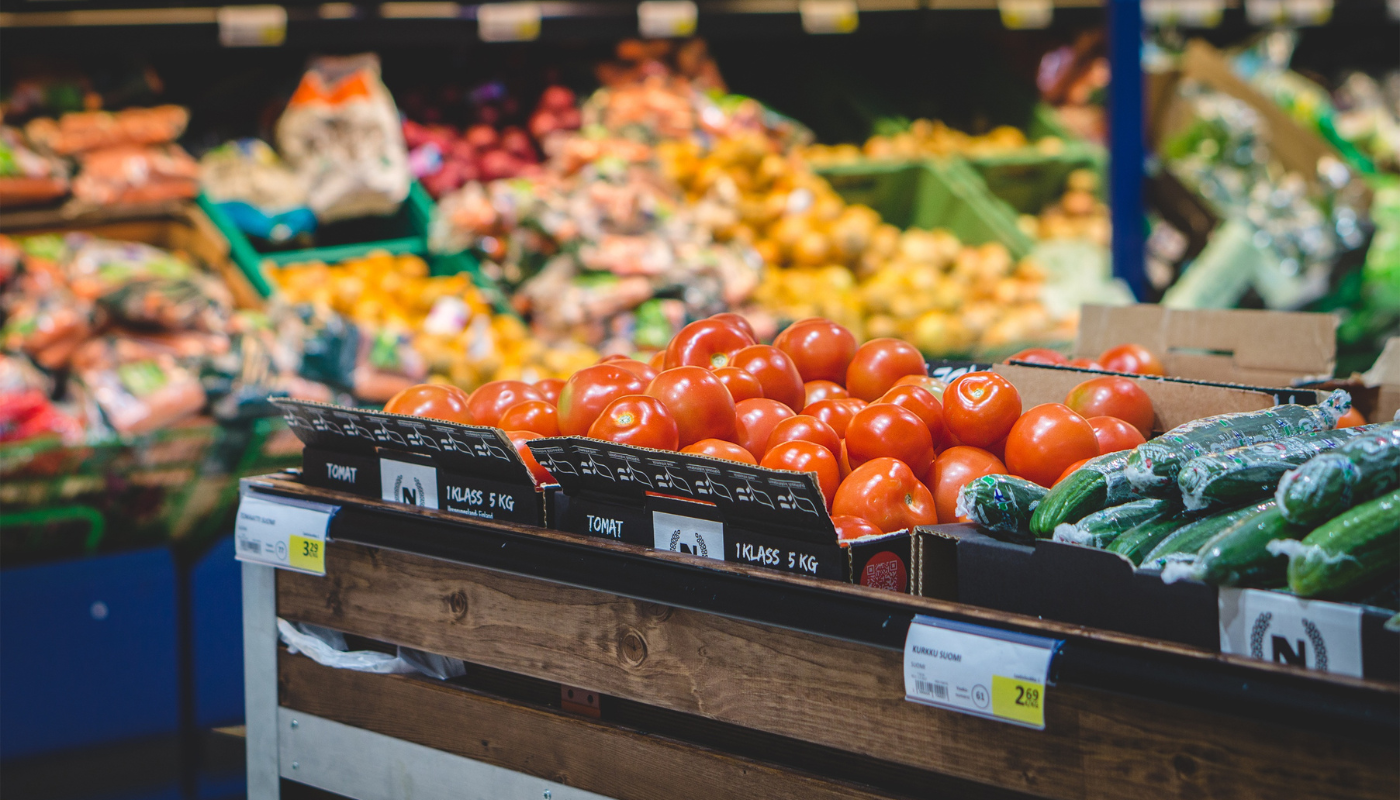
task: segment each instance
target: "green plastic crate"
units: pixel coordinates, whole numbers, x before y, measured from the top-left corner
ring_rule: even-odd
[[[1089,169],[1103,176],[1106,165],[1106,152],[1102,147],[1084,142],[1065,142],[1062,152],[1047,154],[1034,147],[1029,147],[1002,154],[979,156],[968,160],[982,178],[992,194],[1004,201],[1020,214],[1038,214],[1048,205],[1058,200],[1063,193],[1067,179],[1071,172],[1080,169]],[[1100,179],[1100,196],[1104,182]]]

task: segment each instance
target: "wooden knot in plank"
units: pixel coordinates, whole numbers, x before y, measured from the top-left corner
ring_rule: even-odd
[[[452,593],[445,598],[448,609],[455,621],[460,621],[464,619],[467,613],[469,605],[466,593],[462,589]]]
[[[647,645],[641,634],[634,629],[626,629],[620,637],[618,651],[618,658],[623,665],[629,667],[640,667],[647,657]]]

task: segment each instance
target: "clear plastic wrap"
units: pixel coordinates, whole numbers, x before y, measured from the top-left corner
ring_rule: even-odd
[[[399,647],[396,656],[373,650],[349,651],[343,634],[327,628],[303,623],[293,623],[277,618],[279,636],[293,654],[301,653],[322,665],[334,668],[381,674],[406,674],[416,672],[442,680],[459,677],[465,674],[465,665],[461,660],[411,649]]]
[[[1075,523],[1062,523],[1055,528],[1053,540],[1057,542],[1075,544],[1097,548],[1104,548],[1125,533],[1140,525],[1155,521],[1177,510],[1176,503],[1159,497],[1133,501],[1094,512]]]
[[[1322,453],[1332,450],[1356,437],[1373,432],[1378,426],[1360,426],[1328,431],[1316,431],[1210,454],[1193,459],[1182,468],[1177,479],[1185,509],[1192,511],[1202,511],[1265,497],[1276,489],[1282,476],[1291,469]]]
[[[965,517],[990,530],[1011,533],[1028,533],[1030,519],[1036,507],[1047,493],[1046,489],[1028,480],[1005,474],[979,476],[959,490],[954,513],[959,517]]]
[[[1275,496],[1284,517],[1295,524],[1319,524],[1334,516],[1355,502],[1364,502],[1400,485],[1400,423],[1386,423],[1367,427],[1367,433],[1343,444],[1331,452],[1319,455],[1284,474],[1278,483]]]

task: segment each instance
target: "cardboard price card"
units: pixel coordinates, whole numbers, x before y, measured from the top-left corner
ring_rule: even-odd
[[[262,495],[245,491],[241,497],[235,524],[236,559],[242,561],[323,576],[325,572],[325,545],[330,520],[339,509],[335,506],[299,500]]]
[[[917,615],[910,626],[905,645],[904,671],[907,700],[1037,729],[1044,729],[1050,663],[1060,644],[1058,640],[1015,633]]]
[[[1218,597],[1221,652],[1245,656],[1258,660],[1294,665],[1321,672],[1363,677],[1362,644],[1362,611],[1359,606],[1304,599],[1280,592],[1221,587]]]

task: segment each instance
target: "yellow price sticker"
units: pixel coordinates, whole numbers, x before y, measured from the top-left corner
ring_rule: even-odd
[[[291,567],[323,575],[325,571],[325,542],[292,534],[289,538],[288,562]]]
[[[996,716],[1039,727],[1044,727],[1044,717],[1045,685],[1029,681],[1025,681],[998,675],[992,675],[992,712]]]

